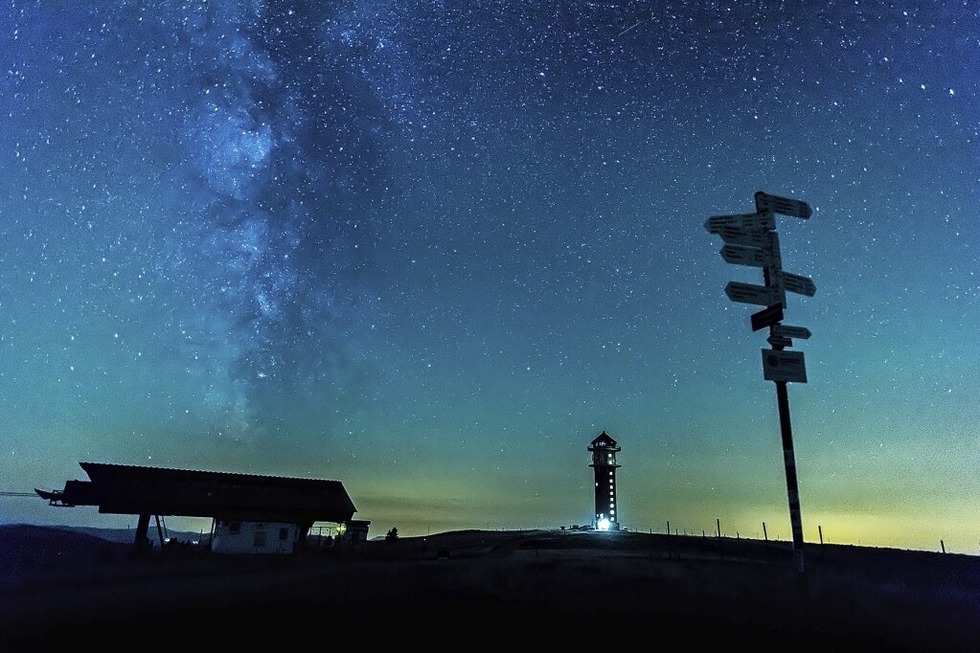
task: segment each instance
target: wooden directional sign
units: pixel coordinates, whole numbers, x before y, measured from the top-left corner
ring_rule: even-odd
[[[769,287],[732,281],[727,284],[725,288],[725,293],[732,301],[744,303],[756,304],[768,307],[780,301],[775,291]]]
[[[810,330],[804,327],[776,324],[773,329],[773,334],[777,336],[786,338],[809,339],[812,334]]]
[[[816,288],[814,283],[810,278],[790,273],[779,271],[778,274],[780,286],[787,291],[803,295],[810,297],[814,296]]]
[[[784,318],[783,307],[781,303],[777,303],[751,315],[751,322],[752,330],[756,331],[769,326],[777,325]]]
[[[775,219],[772,212],[765,211],[760,213],[717,216],[709,217],[703,225],[709,233],[720,233],[725,228],[735,228],[748,231],[770,231],[775,229]]]
[[[736,245],[761,248],[770,244],[770,237],[771,231],[763,230],[754,230],[731,226],[723,226],[716,231],[722,238],[725,243]]]
[[[812,210],[808,204],[799,200],[783,197],[768,194],[762,191],[757,191],[754,197],[757,211],[770,211],[781,214],[806,219],[810,217]]]
[[[804,357],[803,352],[766,349],[762,349],[762,356],[764,376],[765,380],[807,383]]]
[[[782,337],[774,335],[770,335],[766,340],[775,348],[781,349],[792,346],[792,341],[790,338]]]
[[[754,247],[746,247],[735,245],[727,244],[723,246],[720,252],[725,261],[729,263],[753,266],[758,267],[764,267],[767,262],[767,257],[762,249]]]

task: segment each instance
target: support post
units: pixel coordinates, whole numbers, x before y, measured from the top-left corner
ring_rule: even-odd
[[[148,536],[148,532],[151,514],[145,513],[141,513],[138,518],[138,522],[134,542],[134,549],[137,553],[141,553],[152,546]]]

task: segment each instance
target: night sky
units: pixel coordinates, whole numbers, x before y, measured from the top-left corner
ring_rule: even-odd
[[[373,537],[395,528],[405,537],[461,529],[553,528],[592,523],[591,440],[604,430],[620,444],[618,480],[621,525],[629,530],[690,533],[791,540],[775,384],[762,378],[767,331],[751,331],[750,315],[762,307],[728,300],[728,281],[762,284],[761,268],[725,263],[721,239],[703,226],[710,216],[753,213],[756,190],[807,202],[812,217],[776,216],[784,270],[814,279],[815,296],[788,293],[784,324],[809,328],[813,337],[792,344],[805,354],[807,382],[787,384],[806,541],[978,553],[980,546],[980,8],[976,1],[664,2],[352,0],[348,2],[226,1],[69,3],[8,0],[0,10],[0,447],[1,492],[60,489],[68,479],[86,479],[80,460],[343,481]],[[36,497],[0,497],[0,523],[135,526],[136,516],[99,515],[96,508],[59,509]]]

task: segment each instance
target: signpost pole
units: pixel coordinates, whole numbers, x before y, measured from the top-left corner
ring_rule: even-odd
[[[791,424],[787,384],[787,380],[775,380],[776,393],[785,471],[788,502],[790,515],[794,557],[797,571],[801,574],[805,573],[804,543],[800,499]],[[771,284],[771,276],[768,269],[764,269],[764,282],[767,287]],[[773,349],[778,351],[783,350],[783,345],[774,340]],[[776,323],[770,327],[770,337],[776,336]]]
[[[801,511],[789,408],[787,381],[775,381],[785,467],[789,509],[790,513],[794,553],[797,571],[801,573],[805,573],[804,544]]]

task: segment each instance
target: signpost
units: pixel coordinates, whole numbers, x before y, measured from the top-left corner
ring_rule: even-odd
[[[769,211],[780,214],[804,219],[808,219],[811,215],[812,211],[807,203],[797,200],[778,196],[770,195],[762,191],[757,191],[754,196],[757,212]]]
[[[779,349],[762,349],[763,368],[765,380],[788,382],[789,381],[806,383],[806,374],[803,352],[787,351]]]
[[[787,390],[787,382],[807,383],[805,360],[803,352],[787,351],[793,338],[808,339],[812,333],[804,327],[782,325],[786,291],[812,298],[817,288],[809,277],[783,272],[775,219],[776,214],[807,219],[813,214],[810,206],[802,201],[758,191],[754,195],[756,213],[713,216],[705,221],[704,226],[708,233],[721,236],[724,243],[720,253],[727,263],[763,268],[764,286],[732,281],[725,286],[725,293],[732,301],[765,306],[750,317],[752,330],[757,331],[768,326],[771,331],[767,339],[772,349],[762,349],[763,376],[765,380],[775,382],[795,558],[798,572],[804,573],[803,532]]]
[[[812,335],[809,329],[803,327],[775,324],[773,327],[773,335],[789,338],[809,339]]]
[[[777,303],[751,315],[751,320],[752,330],[756,331],[769,326],[776,326],[783,318],[783,309],[781,303]]]
[[[767,261],[764,251],[760,248],[726,244],[721,248],[721,254],[725,261],[729,263],[746,265],[760,267],[764,267]]]
[[[775,335],[770,335],[766,340],[773,347],[780,350],[786,347],[792,346],[792,339]]]
[[[775,229],[775,219],[773,213],[768,211],[749,214],[740,214],[709,217],[705,223],[705,227],[709,233],[716,234],[726,227],[742,229],[750,231],[770,231]]]
[[[785,290],[810,297],[814,296],[816,290],[814,282],[810,278],[790,273],[779,271],[779,280],[782,286]]]
[[[742,227],[732,226],[723,226],[718,231],[724,242],[728,244],[762,248],[768,244],[768,231],[747,229]]]
[[[736,282],[728,282],[725,288],[725,293],[732,301],[744,303],[756,304],[764,306],[769,306],[778,302],[777,294],[772,287]]]

